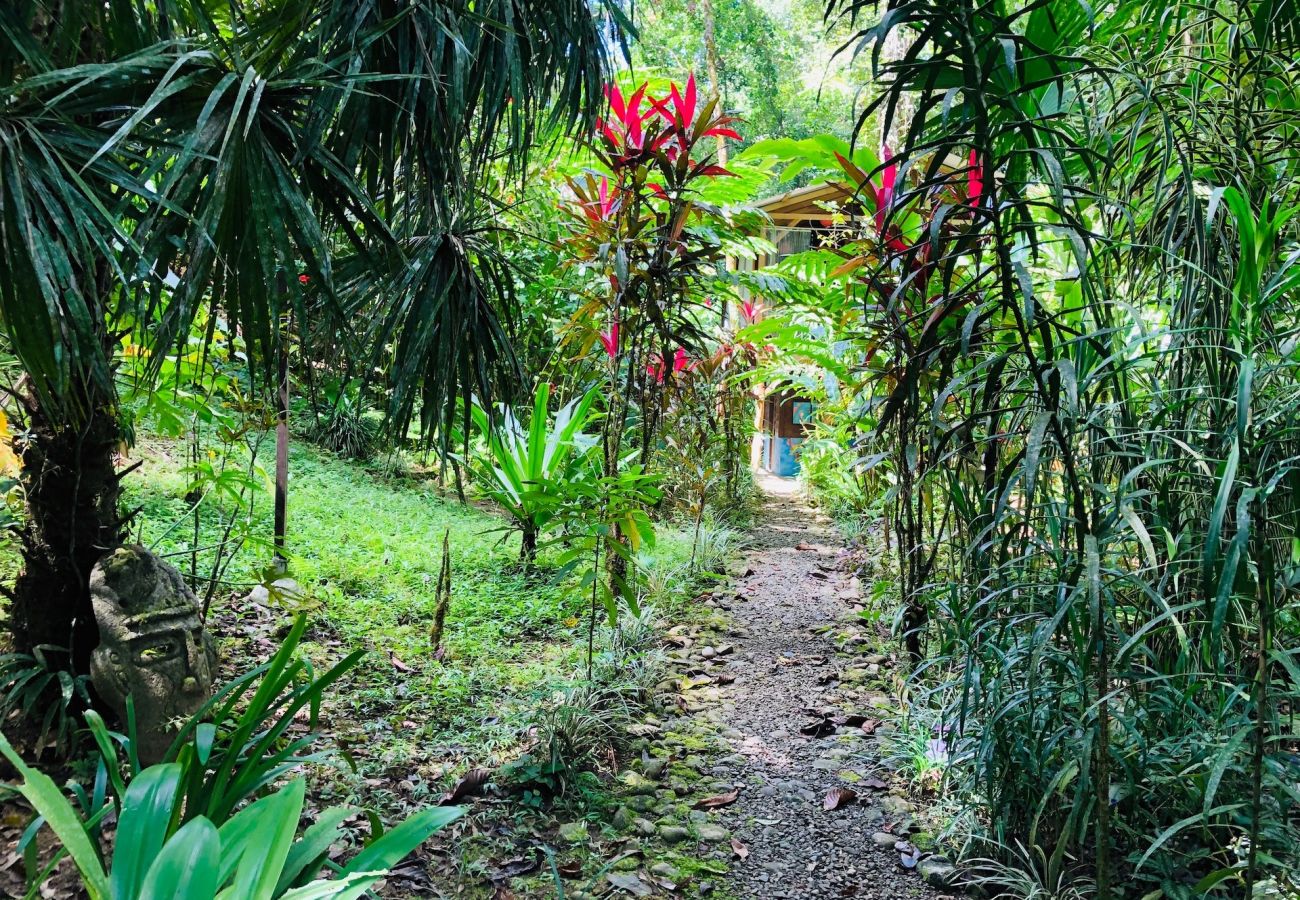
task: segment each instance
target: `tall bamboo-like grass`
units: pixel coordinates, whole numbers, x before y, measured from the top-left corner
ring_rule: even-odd
[[[1300,218],[1300,83],[1294,6],[1283,2],[1123,2],[1092,8],[1070,0],[829,0],[832,20],[870,18],[851,46],[877,57],[880,93],[861,121],[915,109],[896,157],[898,187],[879,227],[856,246],[850,289],[864,301],[864,335],[883,401],[877,438],[900,479],[892,508],[916,678],[951,730],[954,787],[976,807],[987,852],[1019,845],[1055,873],[1077,858],[1101,897],[1200,897],[1210,890],[1249,895],[1260,881],[1296,865],[1300,834],[1300,763],[1292,718],[1300,693],[1300,624],[1295,587],[1300,580],[1300,350]],[[903,51],[881,61],[886,36]]]

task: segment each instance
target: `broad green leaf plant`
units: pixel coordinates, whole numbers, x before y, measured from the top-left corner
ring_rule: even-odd
[[[599,393],[594,388],[560,408],[551,422],[550,409],[551,384],[542,382],[536,389],[526,425],[521,421],[515,409],[502,404],[494,415],[476,404],[470,413],[484,443],[484,452],[471,456],[469,466],[481,491],[510,517],[512,527],[521,533],[520,561],[531,566],[535,561],[540,537],[554,521],[565,498],[578,483],[594,479],[600,473],[594,452],[599,439],[582,431],[593,418],[593,405]]]
[[[177,827],[185,801],[182,764],[164,763],[141,770],[121,797],[112,853],[106,852],[74,806],[48,776],[28,766],[1,734],[0,751],[23,779],[13,788],[44,818],[80,874],[83,888],[90,900],[264,900],[352,900],[363,895],[400,860],[462,812],[456,808],[427,808],[378,836],[348,862],[320,879],[331,845],[345,838],[342,823],[352,810],[334,807],[315,814],[315,823],[298,836],[298,824],[304,810],[306,783],[300,777],[245,807],[219,825],[205,816],[195,816]]]

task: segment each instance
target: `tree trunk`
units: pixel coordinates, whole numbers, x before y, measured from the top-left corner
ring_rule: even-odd
[[[77,395],[86,399],[88,412],[82,425],[73,428],[47,412],[34,397],[25,403],[29,427],[20,445],[23,465],[21,479],[25,495],[27,520],[21,532],[23,568],[14,585],[11,608],[11,625],[17,650],[28,651],[36,645],[47,644],[69,649],[74,672],[88,673],[90,653],[98,643],[98,633],[90,600],[88,581],[92,567],[104,555],[121,543],[123,523],[118,510],[120,487],[113,459],[123,437],[113,402],[88,382]]]
[[[725,113],[721,80],[721,59],[716,40],[716,20],[711,0],[698,0],[698,10],[703,20],[703,39],[707,72],[713,96],[718,101],[717,114]],[[717,158],[718,164],[725,167],[728,163],[728,150],[725,137],[719,136],[717,140]]]
[[[523,528],[521,534],[520,562],[527,567],[531,568],[536,562],[539,533],[538,528],[530,523],[526,523]]]

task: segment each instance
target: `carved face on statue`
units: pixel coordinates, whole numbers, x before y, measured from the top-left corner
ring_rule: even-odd
[[[146,764],[160,759],[171,742],[178,722],[195,713],[210,698],[216,659],[213,643],[201,624],[197,601],[177,570],[139,546],[121,547],[101,560],[93,569],[89,587],[102,642],[92,655],[91,674],[96,691],[125,719],[127,697],[132,698],[140,759]]]

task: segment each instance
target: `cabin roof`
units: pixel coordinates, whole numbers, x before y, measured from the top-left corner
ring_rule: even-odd
[[[806,220],[821,220],[828,216],[827,205],[845,205],[854,198],[854,192],[851,186],[843,182],[834,181],[819,183],[796,189],[760,201],[754,205],[769,216],[775,224],[791,225]]]

